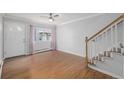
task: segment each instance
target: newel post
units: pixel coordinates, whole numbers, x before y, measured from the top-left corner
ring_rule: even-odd
[[[88,65],[88,37],[85,37],[85,44],[86,42],[85,48],[86,56],[86,60],[85,60]]]

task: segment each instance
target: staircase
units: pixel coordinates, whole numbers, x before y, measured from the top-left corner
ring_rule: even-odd
[[[111,23],[101,30],[92,36],[88,38],[87,36],[86,39],[86,60],[88,64],[88,67],[99,71],[112,76],[116,78],[124,78],[124,14],[123,14]]]

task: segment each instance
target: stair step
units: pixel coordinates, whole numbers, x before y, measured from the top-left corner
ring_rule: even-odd
[[[112,57],[111,51],[104,51],[104,56],[102,57]]]
[[[117,54],[115,55],[123,56],[123,54],[121,53],[117,53],[113,52],[112,54]]]
[[[95,65],[97,62],[104,62],[108,60],[113,60],[113,56],[114,58],[113,54],[119,55],[120,56],[124,55],[124,49],[122,45],[120,45],[120,48],[116,47],[114,47],[111,49],[109,50],[111,51],[105,51],[102,53],[98,54],[98,56],[96,56],[89,60],[91,61],[88,63],[93,64]]]
[[[118,55],[115,53],[113,53],[113,58],[110,59],[110,58],[106,60],[104,61],[106,62],[97,62],[97,64],[96,65],[102,68],[103,66],[103,68],[108,70],[109,72],[109,70],[113,72],[114,74],[114,72],[121,75],[123,73],[121,73],[123,69],[123,56]],[[110,70],[110,68],[111,68],[111,69]]]
[[[124,48],[124,45],[121,43],[119,44],[120,48]]]
[[[111,52],[116,52],[117,48],[116,50],[116,47],[113,47],[111,50]]]
[[[121,54],[124,55],[124,48],[121,48]]]

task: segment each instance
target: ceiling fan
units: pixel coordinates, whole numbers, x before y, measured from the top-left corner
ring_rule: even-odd
[[[57,18],[61,15],[59,14],[54,13],[50,13],[46,15],[42,15],[39,17],[44,17],[48,18],[49,22],[51,22],[55,21],[55,18]]]

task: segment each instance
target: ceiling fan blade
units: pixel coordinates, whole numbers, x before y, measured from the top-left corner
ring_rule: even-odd
[[[49,15],[40,15],[40,17],[49,18]]]
[[[59,15],[57,13],[56,15],[52,15],[55,17],[59,17]]]
[[[56,14],[52,13],[51,13],[44,15],[40,15],[40,17],[47,17],[45,18],[54,17],[55,18],[60,16],[61,15],[54,13]]]

